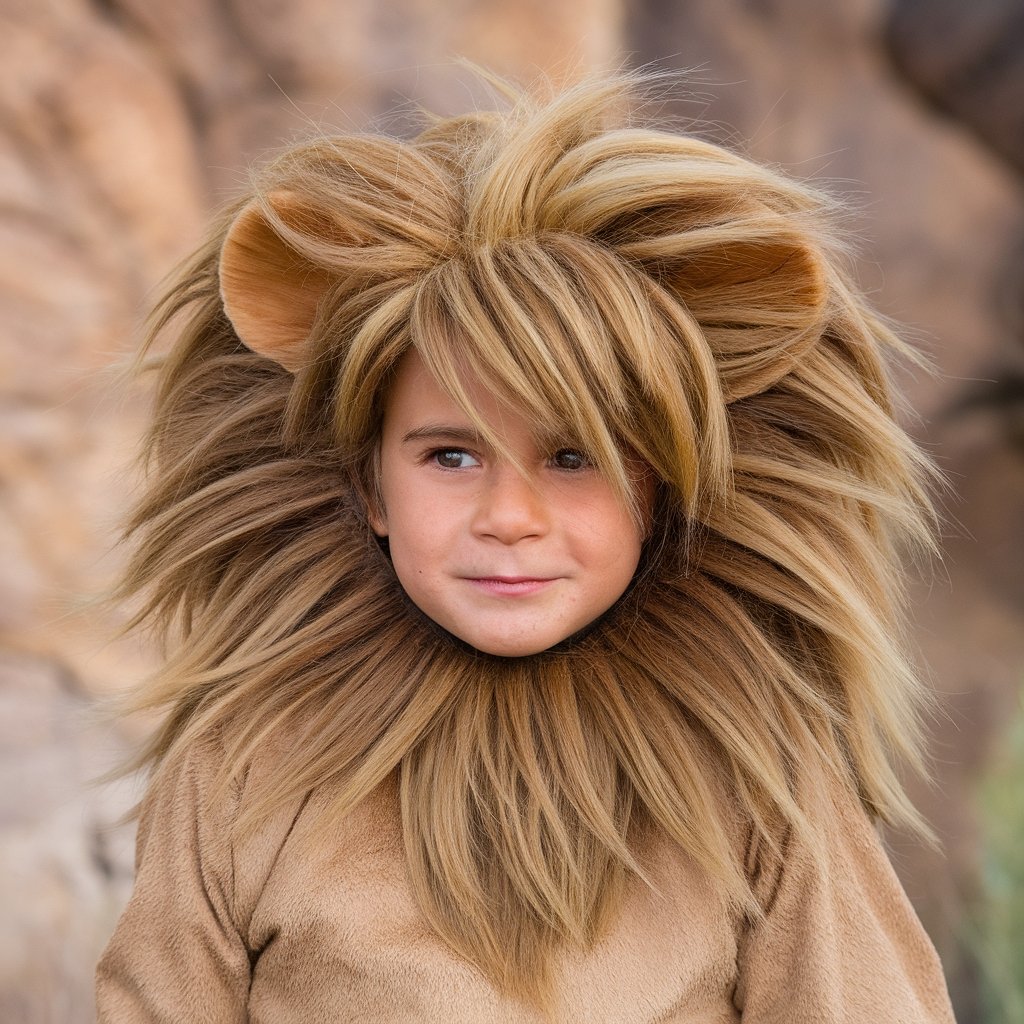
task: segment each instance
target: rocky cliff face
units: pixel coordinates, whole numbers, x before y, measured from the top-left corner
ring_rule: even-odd
[[[88,1021],[92,964],[131,885],[131,833],[112,824],[138,794],[129,786],[89,791],[84,783],[122,754],[133,736],[88,722],[95,699],[138,677],[152,656],[132,643],[105,644],[119,613],[85,606],[116,570],[115,528],[132,488],[128,462],[145,415],[144,399],[114,386],[156,282],[199,239],[207,212],[242,184],[250,160],[311,127],[350,127],[413,99],[442,112],[466,108],[465,78],[442,63],[454,53],[523,77],[628,60],[694,67],[694,101],[676,112],[755,156],[853,193],[864,246],[864,279],[885,311],[906,323],[940,366],[940,377],[907,381],[916,430],[938,453],[956,489],[944,575],[918,593],[919,646],[951,713],[935,730],[942,794],[916,794],[948,843],[948,863],[892,838],[898,866],[948,966],[962,1022],[972,1019],[971,980],[957,953],[953,929],[976,856],[966,792],[1021,675],[1021,583],[1022,457],[1011,441],[1005,411],[976,382],[1009,376],[1021,353],[1020,273],[1024,218],[1017,136],[979,99],[966,104],[926,23],[930,5],[866,0],[828,6],[807,0],[575,1],[566,4],[477,2],[445,9],[424,0],[294,0],[290,4],[205,0],[156,5],[139,0],[0,2],[0,315],[0,477],[4,506],[0,524],[0,802],[0,1018],[6,1021]]]

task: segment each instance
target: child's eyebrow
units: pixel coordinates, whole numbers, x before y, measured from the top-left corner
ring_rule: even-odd
[[[402,444],[421,440],[452,441],[469,444],[478,445],[482,442],[481,435],[472,428],[441,424],[428,424],[411,430],[403,435]]]

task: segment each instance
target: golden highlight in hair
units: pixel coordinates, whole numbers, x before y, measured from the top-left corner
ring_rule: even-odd
[[[925,775],[923,715],[932,699],[907,658],[902,557],[910,550],[934,550],[933,465],[895,421],[886,360],[913,354],[856,291],[834,225],[837,203],[820,192],[704,140],[656,128],[629,111],[643,76],[593,77],[554,96],[517,95],[507,111],[436,120],[409,142],[370,134],[322,138],[292,148],[259,172],[251,193],[229,210],[157,308],[152,336],[177,324],[176,343],[160,364],[147,487],[127,527],[136,545],[119,595],[144,597],[133,624],[152,623],[164,640],[165,665],[126,699],[131,708],[163,711],[162,725],[133,764],[159,767],[212,728],[227,737],[226,784],[273,738],[290,752],[245,809],[239,827],[254,828],[270,810],[324,783],[337,785],[339,817],[385,781],[397,782],[410,878],[421,910],[436,932],[507,994],[544,1006],[550,995],[550,954],[564,944],[592,945],[613,918],[629,876],[644,877],[639,853],[650,836],[668,837],[708,870],[732,905],[755,920],[761,912],[746,859],[780,858],[787,831],[798,830],[815,849],[825,839],[794,797],[794,779],[806,765],[820,765],[854,787],[871,816],[931,833],[902,790],[893,766],[902,758]],[[462,387],[472,375],[536,423],[539,436],[572,437],[627,499],[626,453],[643,458],[659,480],[655,523],[633,585],[594,627],[536,656],[485,656],[446,634],[410,605],[366,520],[378,497],[376,450],[387,383],[400,357],[411,348],[497,451],[505,451]]]

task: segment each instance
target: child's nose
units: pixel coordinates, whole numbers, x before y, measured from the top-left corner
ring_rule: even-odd
[[[473,523],[473,530],[478,536],[495,538],[506,544],[514,543],[524,538],[544,535],[550,526],[548,506],[537,486],[511,467],[500,467],[485,484],[478,496]]]

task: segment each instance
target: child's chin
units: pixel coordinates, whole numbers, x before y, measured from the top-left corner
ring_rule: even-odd
[[[557,629],[551,622],[518,631],[508,627],[514,624],[509,622],[501,623],[493,628],[481,628],[478,623],[469,628],[460,628],[461,624],[435,621],[435,624],[462,646],[483,654],[504,658],[521,658],[540,654],[557,646],[574,634],[571,629]]]
[[[504,658],[523,658],[548,653],[565,653],[599,627],[608,615],[605,613],[582,625],[558,629],[546,628],[518,634],[473,630],[457,633],[445,626],[440,626],[446,633],[462,646],[487,655]]]
[[[482,653],[498,657],[515,658],[539,654],[561,642],[566,637],[556,634],[550,636],[509,637],[504,635],[476,634],[458,636],[465,643]]]

